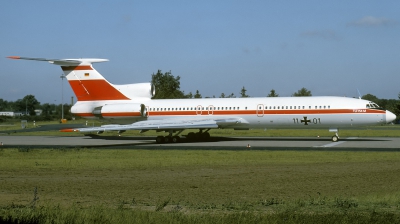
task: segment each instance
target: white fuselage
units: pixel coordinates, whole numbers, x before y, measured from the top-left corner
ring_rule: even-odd
[[[113,101],[90,101],[78,102],[74,107],[72,112],[78,115],[89,118],[97,118],[92,114],[93,108],[111,104],[136,105],[143,104],[147,110],[145,114],[140,115],[138,110],[131,113],[120,113],[116,112],[105,116],[113,123],[130,123],[141,120],[159,120],[170,119],[188,120],[228,118],[231,117],[243,119],[245,121],[238,124],[229,125],[229,128],[264,128],[268,129],[273,128],[338,128],[371,125],[386,123],[386,116],[387,112],[378,108],[371,108],[371,102],[365,100],[345,97],[262,97],[258,98],[221,98],[187,99],[148,100],[132,103],[133,100]]]

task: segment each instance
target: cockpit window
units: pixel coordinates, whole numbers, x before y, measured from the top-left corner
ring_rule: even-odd
[[[377,103],[369,102],[366,106],[366,108],[380,108],[379,105],[375,104]]]

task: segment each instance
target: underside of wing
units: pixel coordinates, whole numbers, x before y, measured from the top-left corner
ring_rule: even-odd
[[[182,119],[158,120],[150,120],[142,121],[127,125],[105,125],[98,127],[79,128],[73,129],[66,129],[60,130],[63,132],[94,132],[115,131],[138,130],[144,131],[153,130],[164,131],[173,130],[196,129],[205,129],[226,128],[235,125],[242,124],[246,125],[248,122],[241,118],[221,118],[217,119],[186,120]]]

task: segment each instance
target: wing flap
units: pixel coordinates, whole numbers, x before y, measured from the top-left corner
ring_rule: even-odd
[[[169,120],[150,120],[142,121],[127,125],[105,125],[98,127],[79,128],[73,129],[64,129],[60,131],[64,132],[98,132],[111,131],[134,130],[171,130],[194,129],[205,129],[224,128],[232,125],[239,124],[245,124],[249,123],[241,118],[227,118],[225,119],[214,119],[192,120],[173,119]]]

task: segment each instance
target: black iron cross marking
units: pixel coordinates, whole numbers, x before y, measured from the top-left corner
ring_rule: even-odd
[[[307,116],[304,116],[304,120],[301,120],[301,123],[304,123],[304,125],[308,125],[308,122],[311,122],[311,120],[307,120]]]

